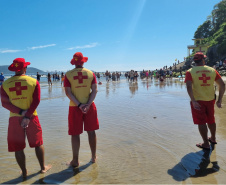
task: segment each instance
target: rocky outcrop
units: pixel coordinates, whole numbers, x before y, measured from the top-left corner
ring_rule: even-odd
[[[224,55],[220,55],[218,51],[218,45],[216,45],[211,47],[210,47],[207,52],[207,56],[209,60],[208,63],[209,66],[212,66],[216,64],[216,62],[222,60],[226,58],[226,51]]]
[[[185,62],[183,67],[183,71],[186,70],[190,69],[192,67],[193,57],[189,57],[191,58],[187,58]]]

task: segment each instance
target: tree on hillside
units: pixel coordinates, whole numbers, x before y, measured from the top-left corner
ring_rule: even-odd
[[[220,29],[214,34],[214,38],[215,44],[216,42],[218,46],[217,49],[218,53],[222,55],[226,55],[226,22],[220,25]]]
[[[203,23],[203,24],[199,26],[194,35],[194,38],[209,38],[207,37],[211,36],[212,26],[210,25],[212,25],[210,20],[208,20]]]
[[[210,16],[208,16],[206,21],[201,25],[198,27],[194,35],[194,38],[207,38],[212,36],[219,30],[221,25],[226,22],[226,0],[222,0],[222,1],[215,5],[213,11],[212,11]]]
[[[215,62],[225,58],[226,56],[226,0],[222,0],[214,6],[210,16],[208,16],[206,21],[202,24],[199,26],[194,34],[194,38],[198,39],[199,38],[205,39],[201,42],[205,43],[208,43],[209,47],[207,53],[208,57],[214,66]]]
[[[214,6],[214,10],[212,12],[213,21],[212,22],[214,29],[216,32],[220,27],[220,25],[224,23],[225,21],[226,23],[226,0],[223,0]]]

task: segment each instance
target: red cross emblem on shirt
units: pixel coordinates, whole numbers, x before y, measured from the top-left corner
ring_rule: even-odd
[[[21,86],[21,82],[16,82],[15,85],[15,87],[13,87],[9,88],[10,93],[11,92],[16,91],[16,95],[22,95],[22,90],[27,90],[27,86]]]
[[[206,76],[206,74],[202,74],[202,77],[198,77],[200,78],[198,79],[203,81],[203,83],[207,83],[207,80],[210,80],[211,78]]]
[[[80,84],[83,83],[83,79],[88,79],[88,76],[84,76],[83,77],[82,72],[78,72],[78,76],[74,76],[73,79],[76,80],[77,78]]]

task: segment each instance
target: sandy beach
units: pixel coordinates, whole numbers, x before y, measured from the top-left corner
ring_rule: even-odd
[[[41,82],[41,102],[37,110],[43,130],[46,163],[52,164],[52,169],[45,174],[38,173],[40,169],[35,154],[34,149],[29,148],[28,143],[25,151],[29,176],[24,182],[20,176],[20,170],[17,164],[13,153],[9,153],[7,147],[7,133],[9,112],[0,105],[0,110],[1,114],[0,119],[0,183],[9,184],[14,184],[18,183],[25,184],[133,184],[226,184],[226,114],[226,98],[224,97],[222,109],[215,108],[216,112],[217,134],[217,145],[211,147],[211,151],[207,152],[196,147],[195,144],[202,141],[197,128],[193,123],[191,113],[190,106],[185,84],[182,79],[168,79],[163,82],[156,80],[139,80],[133,83],[129,82],[124,78],[119,81],[106,83],[104,78],[101,78],[103,85],[98,85],[98,92],[95,102],[97,107],[100,124],[100,128],[97,132],[97,152],[98,158],[97,162],[93,164],[89,162],[91,156],[86,132],[81,135],[80,161],[80,167],[76,169],[71,168],[66,165],[71,159],[72,155],[70,137],[67,133],[68,128],[67,123],[68,109],[69,101],[64,92],[64,89],[59,82],[54,82],[52,87],[49,87],[46,81]]]

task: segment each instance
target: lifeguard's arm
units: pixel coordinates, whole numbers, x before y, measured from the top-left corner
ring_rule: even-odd
[[[193,93],[192,86],[192,81],[186,81],[186,85],[188,94],[192,102],[195,101],[195,100]]]
[[[97,84],[95,83],[96,84],[92,84],[91,89],[92,91],[89,97],[89,99],[87,103],[89,107],[91,105],[95,98],[97,93]]]
[[[3,86],[1,86],[1,100],[2,106],[8,110],[13,113],[19,114],[21,110],[20,108],[16,106],[11,103],[7,94],[3,88]]]
[[[85,114],[88,113],[90,106],[94,100],[96,96],[97,92],[97,82],[95,74],[93,72],[93,79],[91,85],[91,92],[88,100],[87,103],[81,106]]]
[[[71,87],[65,87],[65,92],[67,96],[74,104],[78,106],[80,103],[75,97],[72,93],[71,91]]]
[[[219,89],[219,94],[218,99],[216,103],[219,108],[221,108],[222,99],[225,91],[225,84],[223,80],[221,79],[223,78],[218,78],[220,79],[216,80],[217,85],[218,83]]]
[[[86,106],[90,107],[89,106],[91,105],[95,98],[97,93],[97,82],[95,74],[93,72],[93,79],[91,85],[91,92],[88,100]]]
[[[67,96],[74,104],[78,106],[80,103],[75,97],[72,93],[71,89],[71,85],[67,77],[67,75],[65,75],[64,85],[65,91],[65,92]]]
[[[190,72],[188,71],[186,72],[185,81],[186,85],[188,94],[192,102],[195,101],[194,94],[193,96],[192,83],[192,77]]]
[[[186,72],[186,75],[185,80],[188,94],[191,100],[193,106],[196,110],[200,110],[200,106],[201,107],[197,101],[195,99],[193,94],[192,85],[192,78],[190,72]]]
[[[25,117],[30,118],[31,118],[31,117],[38,106],[40,102],[40,85],[38,81],[37,80],[36,85],[33,95],[33,100],[31,104],[29,109],[27,111],[25,115]]]
[[[91,92],[87,103],[83,105],[81,105],[81,107],[83,111],[83,113],[87,114],[91,105],[95,98],[97,93],[97,84],[95,83],[94,82],[91,86],[91,88],[92,92]]]

